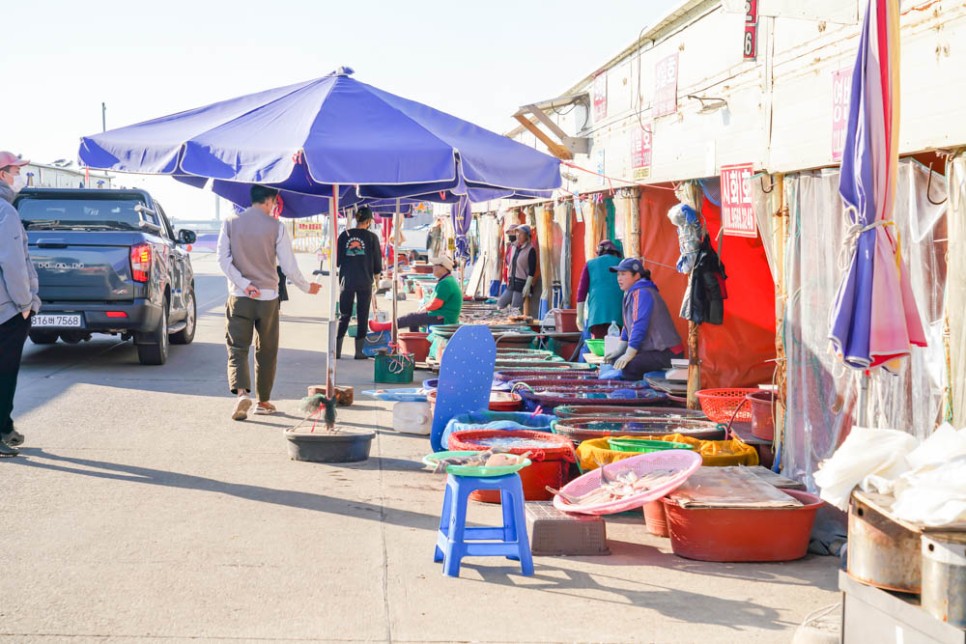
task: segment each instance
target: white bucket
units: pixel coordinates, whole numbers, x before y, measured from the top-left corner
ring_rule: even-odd
[[[425,402],[397,402],[393,408],[393,428],[396,432],[408,434],[427,435],[431,434],[432,420],[429,404]]]
[[[615,352],[619,348],[621,341],[619,336],[605,336],[604,341],[604,351],[605,355]]]

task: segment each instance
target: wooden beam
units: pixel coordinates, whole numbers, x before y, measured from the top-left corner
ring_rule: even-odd
[[[567,148],[554,140],[529,118],[523,115],[518,114],[513,117],[524,127],[540,140],[549,150],[557,158],[564,160],[573,160],[573,153]]]

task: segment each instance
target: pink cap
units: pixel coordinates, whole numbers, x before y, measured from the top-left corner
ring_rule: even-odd
[[[30,161],[19,158],[17,155],[7,151],[0,151],[0,168],[11,166],[16,166],[18,167],[27,165]]]

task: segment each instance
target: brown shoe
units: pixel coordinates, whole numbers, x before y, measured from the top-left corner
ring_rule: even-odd
[[[232,415],[232,419],[238,421],[247,420],[249,410],[252,406],[252,399],[246,396],[238,398],[235,404]]]

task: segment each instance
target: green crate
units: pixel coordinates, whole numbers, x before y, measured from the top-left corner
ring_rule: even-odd
[[[412,353],[391,355],[378,353],[375,357],[374,378],[374,383],[395,384],[408,384],[413,382],[415,363]]]

